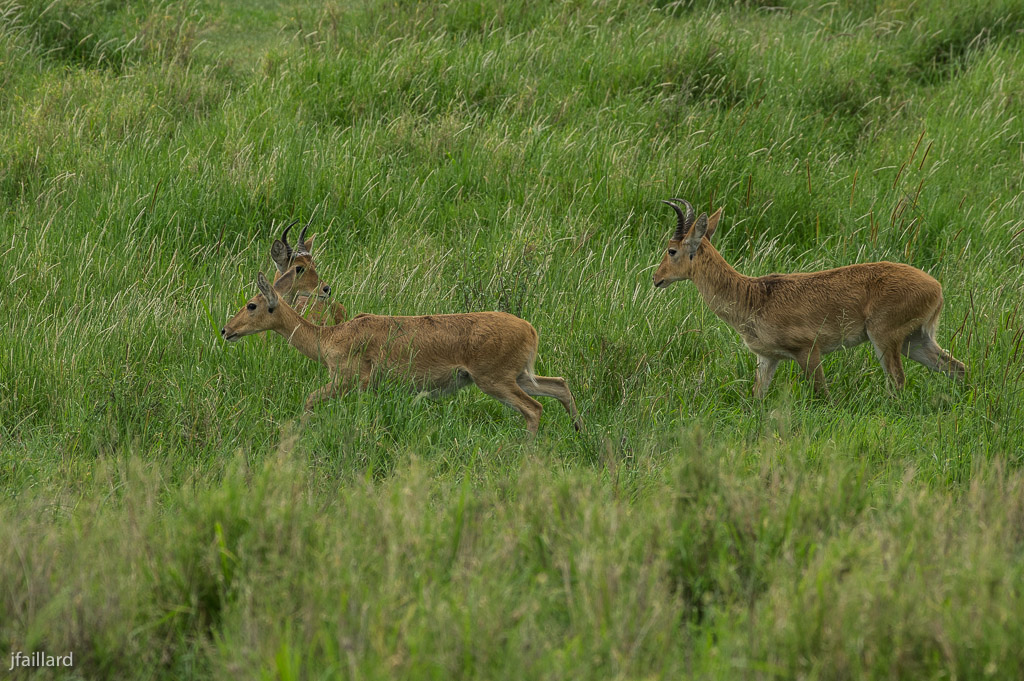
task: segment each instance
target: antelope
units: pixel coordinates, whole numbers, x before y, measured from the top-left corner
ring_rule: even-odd
[[[966,367],[936,343],[935,336],[943,301],[941,285],[927,273],[906,264],[883,262],[856,264],[817,272],[778,274],[756,277],[744,276],[731,267],[710,242],[723,212],[720,208],[709,218],[705,212],[695,219],[693,206],[683,199],[663,201],[677,213],[677,226],[654,277],[654,286],[664,288],[679,280],[692,280],[712,311],[739,333],[748,349],[757,356],[757,369],[753,392],[756,398],[764,397],[780,360],[796,360],[817,394],[828,394],[820,357],[833,351],[870,341],[886,374],[897,390],[905,385],[901,354],[962,383]],[[685,216],[677,201],[687,206]]]
[[[220,331],[228,343],[261,331],[275,331],[305,356],[328,367],[331,382],[309,394],[304,407],[309,412],[320,402],[355,389],[366,390],[386,371],[394,372],[431,397],[453,393],[473,382],[486,394],[523,414],[530,435],[536,435],[543,406],[530,396],[556,397],[569,414],[577,431],[583,427],[572,395],[564,378],[537,376],[533,368],[538,346],[538,333],[529,322],[504,312],[486,312],[416,316],[381,316],[361,313],[349,321],[333,326],[315,326],[292,309],[277,290],[290,291],[297,273],[293,267],[272,286],[261,271],[256,279],[259,291]]]
[[[293,250],[287,239],[288,232],[298,221],[294,221],[285,228],[280,238],[273,241],[271,249],[271,257],[277,269],[274,278],[275,286],[289,270],[295,269],[295,276],[289,280],[292,284],[288,290],[278,290],[290,305],[300,314],[311,317],[323,325],[333,319],[334,324],[345,321],[347,314],[345,307],[337,302],[326,302],[330,292],[330,286],[321,282],[311,255],[312,244],[315,238],[315,234],[306,239],[305,235],[308,225],[301,230],[298,243]]]

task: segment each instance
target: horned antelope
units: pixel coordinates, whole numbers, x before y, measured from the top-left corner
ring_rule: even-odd
[[[935,335],[943,302],[941,285],[928,274],[909,265],[889,262],[857,264],[823,271],[746,277],[731,267],[710,242],[721,217],[721,208],[709,218],[705,212],[695,219],[693,206],[683,199],[664,201],[677,213],[677,226],[654,277],[654,286],[664,288],[679,280],[692,280],[711,310],[740,334],[747,348],[757,355],[757,370],[753,393],[763,398],[780,360],[796,360],[818,393],[828,394],[821,363],[821,355],[869,341],[893,385],[899,390],[905,382],[900,353],[935,371],[941,371],[954,380],[963,381],[966,367],[935,343]],[[676,201],[687,206],[685,214]]]
[[[310,394],[305,405],[307,412],[322,400],[341,395],[354,388],[364,390],[370,387],[383,371],[392,371],[410,381],[417,389],[433,396],[447,395],[473,383],[488,395],[521,412],[531,434],[536,435],[543,406],[530,396],[556,397],[569,414],[577,431],[583,427],[573,397],[564,378],[537,376],[533,368],[538,346],[538,334],[529,322],[504,312],[486,312],[421,316],[381,316],[361,313],[349,321],[333,326],[316,326],[291,309],[277,289],[289,291],[297,272],[293,269],[281,276],[273,287],[260,271],[257,280],[259,292],[221,329],[222,337],[230,342],[261,331],[276,331],[305,356],[328,367],[331,382]]]
[[[287,291],[278,287],[279,292],[285,299],[299,314],[311,317],[320,324],[343,322],[347,316],[347,311],[343,305],[337,302],[326,300],[330,293],[330,286],[321,281],[311,255],[312,244],[316,235],[305,238],[307,226],[302,229],[298,243],[294,248],[287,242],[288,231],[297,223],[292,221],[284,230],[280,238],[273,241],[271,249],[271,257],[277,268],[274,279],[275,285],[290,270],[295,269],[295,276],[289,279],[292,283]]]

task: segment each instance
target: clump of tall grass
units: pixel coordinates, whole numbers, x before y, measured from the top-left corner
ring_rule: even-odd
[[[75,650],[79,673],[129,675],[143,665],[158,677],[279,674],[331,667],[358,674],[451,675],[507,678],[541,674],[640,675],[661,671],[719,673],[738,667],[766,667],[787,675],[839,670],[843,675],[1013,673],[1020,552],[1021,474],[1000,464],[984,466],[963,496],[914,489],[912,468],[884,480],[868,479],[869,466],[837,449],[823,452],[815,466],[801,466],[806,439],[738,451],[716,446],[697,431],[663,440],[643,458],[673,452],[680,460],[664,469],[634,459],[558,471],[537,456],[520,460],[511,483],[461,482],[436,476],[437,466],[414,457],[384,479],[332,483],[333,473],[314,469],[296,430],[284,429],[282,443],[257,469],[236,456],[220,482],[168,486],[162,466],[143,463],[131,452],[102,460],[74,503],[53,506],[45,494],[32,493],[20,509],[3,509],[3,619],[0,635],[13,649]],[[703,628],[717,632],[713,643],[697,633]]]

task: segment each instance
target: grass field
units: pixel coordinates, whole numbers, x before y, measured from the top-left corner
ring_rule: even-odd
[[[943,0],[669,2],[486,0],[444,3],[362,0],[301,4],[215,0],[0,0],[0,486],[0,677],[16,652],[74,653],[74,670],[19,670],[11,678],[166,679],[679,679],[1018,679],[1024,676],[1024,274],[1024,1]],[[579,436],[556,401],[546,399],[538,439],[527,438],[521,417],[472,388],[444,401],[414,400],[399,384],[329,402],[303,420],[302,401],[328,377],[274,334],[225,345],[218,329],[253,294],[273,238],[290,219],[313,220],[320,272],[349,311],[404,315],[502,309],[530,320],[540,333],[539,373],[568,379],[587,427]],[[923,268],[943,283],[946,305],[937,340],[969,367],[965,386],[907,361],[907,388],[894,395],[868,344],[825,359],[832,399],[816,399],[795,366],[782,365],[764,402],[751,398],[755,359],[686,281],[660,292],[651,283],[675,217],[659,200],[676,195],[724,212],[715,245],[740,272],[755,275],[889,259]]]

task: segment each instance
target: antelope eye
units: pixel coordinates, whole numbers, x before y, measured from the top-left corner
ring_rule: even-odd
[[[668,249],[668,254],[673,257],[677,254],[678,251],[675,249]]]
[[[301,275],[305,272],[305,268],[301,266],[297,266],[295,269],[297,275]]]
[[[247,304],[247,310],[251,311],[255,311],[257,307],[255,303],[251,302]]]

